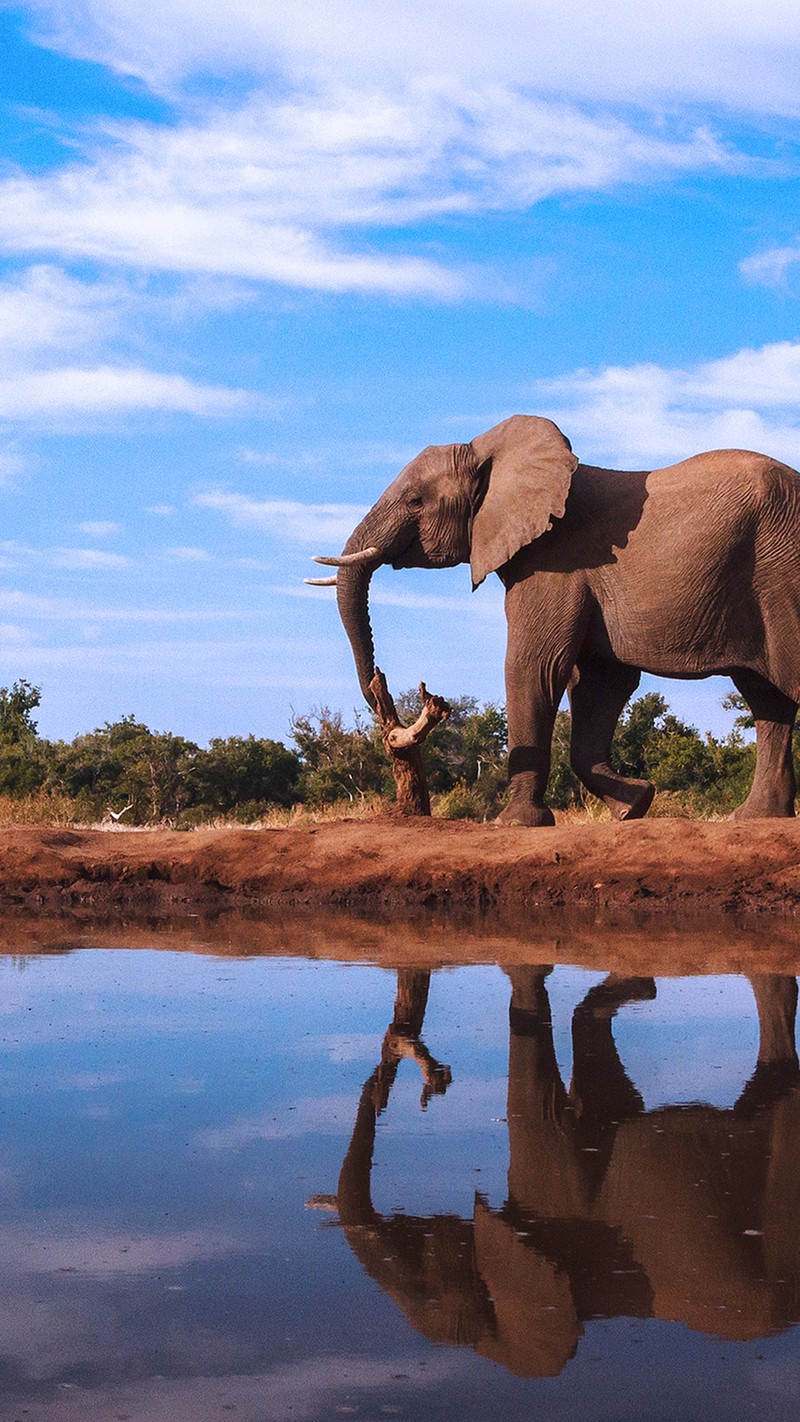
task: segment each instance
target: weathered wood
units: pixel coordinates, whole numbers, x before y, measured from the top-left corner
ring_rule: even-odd
[[[419,685],[424,707],[412,726],[404,726],[399,717],[383,673],[377,668],[369,686],[374,698],[384,746],[389,756],[395,781],[397,807],[401,814],[412,816],[431,816],[430,801],[420,748],[422,743],[434,728],[449,715],[450,707],[443,698],[429,693],[424,682]]]

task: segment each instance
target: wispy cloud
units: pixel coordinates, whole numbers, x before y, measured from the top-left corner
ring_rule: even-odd
[[[15,447],[11,446],[4,449],[0,447],[0,487],[13,484],[26,470],[27,464],[25,456]]]
[[[21,420],[144,410],[187,413],[198,415],[222,414],[243,408],[252,403],[252,397],[243,392],[215,386],[197,384],[178,374],[163,375],[142,368],[105,366],[93,368],[62,368],[24,373],[0,380],[0,418]]]
[[[373,582],[370,592],[370,601],[373,606],[383,606],[404,609],[474,615],[491,619],[500,619],[504,617],[503,594],[492,585],[484,585],[475,593],[466,590],[463,597],[396,591]],[[335,597],[332,590],[316,589],[306,586],[287,586],[280,588],[282,596],[323,599]]]
[[[51,557],[53,566],[66,569],[83,570],[120,570],[130,568],[132,560],[127,556],[93,548],[62,548],[53,550]]]
[[[95,602],[82,602],[67,598],[45,597],[18,590],[0,590],[0,614],[34,622],[77,622],[142,623],[167,624],[211,620],[234,620],[250,613],[205,607],[185,608],[158,608],[110,606]]]
[[[110,570],[126,570],[134,566],[132,559],[127,556],[96,548],[56,547],[34,547],[15,540],[3,540],[0,544],[0,563],[7,568],[30,568],[34,563],[50,568],[59,568],[79,571]],[[0,594],[0,606],[4,597],[13,597],[15,594]],[[40,599],[43,604],[48,599]]]
[[[62,1235],[27,1229],[5,1230],[0,1245],[0,1255],[5,1270],[29,1274],[55,1274],[66,1271],[98,1278],[107,1278],[118,1275],[150,1275],[159,1270],[179,1269],[202,1258],[215,1259],[243,1252],[249,1247],[242,1239],[221,1232],[187,1231],[182,1233],[141,1235],[118,1233],[103,1229],[94,1220],[91,1231],[78,1230]]]
[[[177,562],[188,563],[210,562],[212,556],[206,549],[196,546],[173,546],[164,550],[167,557]]]
[[[123,1409],[150,1422],[171,1422],[178,1416],[202,1418],[212,1410],[233,1410],[246,1420],[258,1418],[260,1422],[282,1422],[291,1415],[295,1422],[311,1422],[355,1410],[353,1397],[362,1413],[399,1412],[421,1415],[426,1411],[425,1394],[436,1389],[446,1391],[455,1379],[462,1383],[469,1372],[470,1355],[453,1351],[419,1361],[418,1348],[412,1353],[365,1358],[362,1354],[323,1354],[267,1369],[262,1354],[247,1358],[251,1371],[231,1372],[229,1339],[224,1334],[221,1346],[207,1329],[203,1335],[203,1355],[186,1363],[184,1342],[184,1372],[181,1376],[152,1378],[136,1376],[116,1385],[104,1382],[102,1369],[93,1370],[75,1391],[56,1391],[56,1381],[74,1365],[75,1357],[107,1360],[113,1343],[103,1335],[93,1350],[87,1343],[87,1332],[96,1337],[109,1311],[105,1304],[91,1320],[92,1328],[87,1330],[85,1306],[74,1329],[79,1341],[68,1331],[54,1367],[50,1360],[56,1336],[54,1319],[38,1301],[23,1312],[27,1325],[27,1342],[31,1336],[30,1315],[45,1317],[49,1330],[45,1339],[34,1334],[38,1381],[42,1376],[42,1355],[51,1364],[53,1380],[47,1379],[51,1398],[38,1411],[44,1422],[105,1422]],[[18,1357],[21,1350],[13,1324],[19,1328],[20,1308],[12,1318],[2,1320],[10,1340],[8,1351],[19,1373]],[[24,1412],[24,1398],[29,1390],[11,1382],[7,1392],[17,1411]],[[387,1397],[398,1398],[397,1405],[384,1403]],[[119,1326],[112,1347],[119,1348]]]
[[[341,1135],[349,1124],[353,1111],[352,1101],[345,1094],[303,1098],[290,1108],[286,1107],[277,1115],[273,1109],[263,1115],[237,1118],[222,1126],[205,1129],[196,1133],[195,1142],[200,1146],[210,1150],[240,1150],[259,1141],[269,1141],[301,1137],[305,1135]]]
[[[119,319],[119,306],[125,294],[122,285],[101,281],[89,283],[75,279],[54,266],[36,265],[0,283],[0,361],[27,361],[49,352],[75,349],[95,342],[115,329]]]
[[[511,83],[556,93],[631,102],[675,100],[717,102],[760,113],[797,112],[796,55],[800,37],[800,18],[794,0],[774,0],[767,10],[746,0],[674,0],[667,10],[651,5],[628,7],[611,22],[604,0],[577,0],[567,7],[544,0],[504,0],[493,7],[489,24],[485,5],[472,0],[420,0],[414,4],[386,6],[367,24],[361,0],[285,0],[279,5],[256,5],[250,0],[229,0],[223,8],[211,0],[164,0],[156,9],[121,0],[34,0],[29,6],[47,43],[143,78],[149,85],[172,94],[192,74],[249,75],[280,70],[300,81],[325,82],[335,76],[347,83],[389,87],[420,73],[457,78],[463,83]]]
[[[314,648],[308,663],[316,669],[306,673],[294,670],[297,659],[296,644],[289,638],[258,637],[218,640],[195,638],[152,639],[111,644],[83,640],[69,644],[60,640],[57,645],[41,645],[30,641],[25,647],[25,664],[27,675],[69,671],[94,678],[100,676],[162,678],[167,685],[187,676],[196,684],[199,678],[206,689],[277,689],[288,697],[345,692],[351,694],[353,678],[329,674],[330,644],[321,636],[306,642]],[[0,641],[0,668],[19,665],[19,648],[6,648]]]
[[[52,266],[39,265],[0,282],[0,420],[37,422],[138,411],[178,412],[199,415],[225,414],[253,403],[253,398],[244,391],[197,383],[179,374],[155,372],[133,363],[96,359],[112,340],[118,339],[125,316],[135,302],[125,283],[83,282]],[[20,471],[21,459],[13,450],[0,454],[0,476],[11,477]],[[67,363],[65,358],[79,352],[96,357],[91,363]]]
[[[579,455],[586,459],[607,458],[645,468],[713,448],[745,448],[761,450],[793,463],[800,463],[800,418],[796,417],[800,376],[800,342],[784,341],[753,349],[743,349],[723,358],[680,369],[648,364],[574,372],[557,380],[539,383],[535,396],[571,438]]]
[[[91,537],[97,537],[101,538],[113,535],[121,531],[121,527],[117,522],[109,520],[90,520],[77,524],[78,530]]]
[[[644,120],[638,125],[500,85],[469,88],[456,81],[416,81],[392,94],[360,88],[315,91],[281,102],[257,93],[237,110],[219,109],[175,125],[119,123],[74,136],[83,149],[82,161],[37,174],[12,176],[0,184],[0,248],[183,274],[208,273],[331,291],[375,292],[454,299],[464,295],[478,279],[422,254],[381,253],[353,236],[357,229],[396,227],[456,214],[523,209],[553,194],[594,191],[680,172],[733,166],[742,163],[705,127],[671,133]]]
[[[400,469],[413,458],[418,451],[414,448],[380,441],[359,441],[324,443],[311,448],[265,449],[243,446],[237,451],[238,457],[244,464],[259,467],[288,469],[292,471],[313,472],[335,466],[347,468],[372,466],[377,465]]]
[[[194,496],[193,504],[223,514],[234,526],[262,530],[293,541],[311,544],[319,543],[322,549],[343,543],[366,512],[364,506],[344,504],[307,504],[294,501],[273,499],[256,499],[249,495],[219,491],[211,491]]]
[[[790,245],[765,250],[742,260],[738,267],[746,284],[770,288],[787,287],[790,270],[800,261],[800,245]]]

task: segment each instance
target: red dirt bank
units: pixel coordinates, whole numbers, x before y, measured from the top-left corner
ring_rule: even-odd
[[[581,824],[529,831],[433,820],[350,821],[299,829],[117,832],[19,828],[0,828],[0,908],[124,910],[129,912],[214,911],[221,908],[345,908],[373,912],[420,909],[485,910],[502,915],[539,908],[645,909],[650,913],[685,911],[795,912],[800,906],[800,820],[718,823],[661,819],[624,824]]]

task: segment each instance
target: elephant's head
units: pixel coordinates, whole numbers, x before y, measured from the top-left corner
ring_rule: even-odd
[[[373,701],[368,687],[376,669],[368,606],[369,581],[375,568],[386,562],[395,567],[446,567],[470,560],[474,588],[491,572],[500,568],[518,551],[550,528],[553,519],[563,515],[571,478],[578,463],[566,438],[550,420],[517,414],[469,443],[429,447],[413,460],[389,486],[352,533],[341,557],[316,560],[337,566],[336,582],[340,613],[354,652],[360,686],[369,704]]]

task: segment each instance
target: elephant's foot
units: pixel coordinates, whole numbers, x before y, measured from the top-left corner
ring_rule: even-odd
[[[655,980],[651,977],[637,977],[610,973],[603,982],[590,989],[580,1006],[585,1010],[590,1010],[597,1020],[614,1017],[619,1008],[629,1003],[653,1001],[656,997],[657,991]]]
[[[590,793],[603,801],[609,809],[613,819],[622,821],[642,818],[650,807],[655,793],[655,788],[649,781],[627,778],[620,775],[606,761],[590,763],[588,756],[580,747],[573,747],[573,769]]]
[[[633,820],[644,817],[651,806],[655,793],[655,786],[650,782],[639,780],[628,780],[621,782],[624,791],[617,790],[614,796],[604,796],[604,801],[608,806],[614,819],[622,821]]]
[[[512,798],[509,804],[494,821],[495,825],[501,827],[517,826],[528,827],[550,827],[555,825],[555,819],[553,813],[547,806],[534,804],[519,797]]]
[[[730,819],[737,822],[756,819],[775,818],[795,818],[795,812],[794,801],[783,796],[762,792],[757,794],[751,793],[747,799],[731,813]]]

